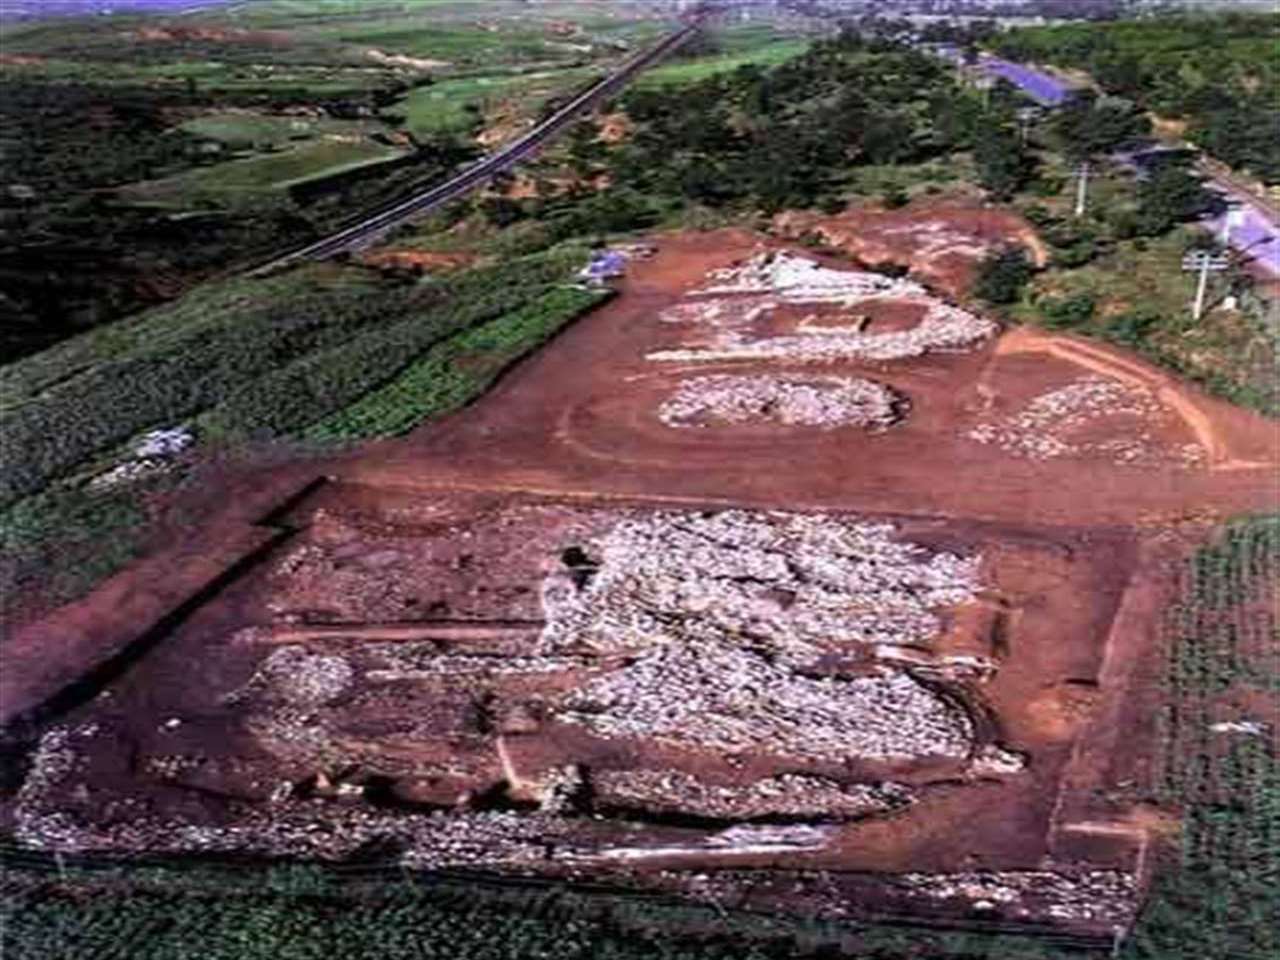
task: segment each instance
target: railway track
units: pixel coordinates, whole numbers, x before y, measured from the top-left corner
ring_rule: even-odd
[[[577,96],[528,133],[478,161],[450,179],[406,200],[394,204],[357,223],[309,245],[276,258],[250,271],[250,276],[265,276],[301,261],[324,259],[346,251],[361,249],[375,243],[396,227],[470,191],[496,174],[526,159],[578,117],[627,85],[637,74],[675,51],[701,29],[708,14],[698,11],[683,26],[652,46],[632,57],[611,74]]]

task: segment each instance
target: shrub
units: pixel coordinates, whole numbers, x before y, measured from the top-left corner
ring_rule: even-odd
[[[1052,328],[1063,329],[1081,326],[1093,318],[1096,307],[1095,298],[1090,294],[1086,293],[1070,297],[1060,298],[1043,298],[1037,304],[1037,308],[1046,325]]]
[[[1143,343],[1152,329],[1160,324],[1162,318],[1159,313],[1147,308],[1138,308],[1118,315],[1111,319],[1105,331],[1105,336],[1112,341],[1131,347],[1137,346]]]
[[[1025,250],[1020,247],[1008,247],[989,254],[980,266],[974,293],[991,304],[1003,305],[1017,302],[1034,271]]]

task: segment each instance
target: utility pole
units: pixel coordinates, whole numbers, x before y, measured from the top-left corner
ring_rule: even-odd
[[[1037,117],[1039,111],[1033,107],[1025,107],[1018,110],[1017,117],[1019,125],[1021,145],[1025,149],[1028,145],[1030,129]]]
[[[1076,218],[1082,217],[1086,209],[1088,182],[1090,171],[1089,161],[1085,160],[1080,165],[1078,171],[1078,179],[1076,203],[1074,214]]]
[[[1199,322],[1203,316],[1210,264],[1209,256],[1205,255],[1201,259],[1201,266],[1196,295],[1193,307],[1193,320]]]
[[[1183,258],[1182,265],[1183,272],[1195,272],[1199,274],[1196,294],[1192,310],[1192,321],[1199,322],[1204,314],[1209,272],[1224,272],[1229,266],[1227,257],[1205,250],[1189,253]]]

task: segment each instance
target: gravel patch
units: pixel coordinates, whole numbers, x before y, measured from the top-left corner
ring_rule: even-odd
[[[1181,445],[1171,450],[1159,442],[1153,432],[1155,426],[1169,419],[1170,413],[1153,392],[1145,388],[1127,385],[1099,376],[1088,376],[1035,398],[1019,411],[1001,419],[983,421],[968,432],[967,437],[980,443],[996,446],[1013,456],[1040,461],[1063,458],[1105,459],[1116,464],[1142,466],[1171,465],[1196,466],[1204,463],[1204,448],[1194,443]],[[1131,435],[1098,441],[1081,441],[1072,439],[1075,432],[1095,422],[1121,416],[1136,419],[1140,424]]]
[[[712,285],[695,292],[694,297],[663,312],[661,322],[691,324],[710,331],[710,337],[696,345],[650,353],[648,359],[661,362],[712,362],[746,359],[820,363],[854,360],[886,361],[920,356],[930,352],[968,350],[997,332],[997,324],[937,298],[918,283],[871,273],[828,269],[813,261],[787,253],[760,254],[739,267],[711,273]],[[851,308],[873,299],[923,307],[923,319],[912,329],[880,332],[865,329],[865,321],[852,315],[848,325],[800,324],[792,334],[764,337],[752,336],[750,325],[782,304],[837,304]],[[753,296],[735,299],[728,294]]]
[[[599,562],[593,576],[582,586],[566,576],[552,575],[544,583],[542,600],[547,624],[541,635],[542,653],[621,652],[674,642],[750,642],[791,663],[802,663],[848,644],[926,645],[942,629],[937,610],[973,600],[979,585],[979,558],[932,552],[896,538],[892,524],[862,522],[828,516],[729,510],[710,514],[659,512],[630,515],[585,545]]]
[[[561,721],[580,724],[600,736],[643,739],[734,754],[753,753],[825,762],[849,759],[892,761],[922,758],[962,759],[972,751],[974,735],[972,722],[964,711],[902,671],[883,669],[875,676],[845,678],[803,676],[758,653],[720,641],[705,645],[668,645],[652,650],[618,670],[595,679],[563,699],[558,715]]]
[[[763,423],[831,429],[855,425],[869,430],[885,430],[902,418],[906,404],[905,397],[886,386],[864,379],[829,377],[742,376],[725,374],[686,379],[658,409],[658,418],[669,426],[681,428]]]
[[[676,813],[722,819],[749,819],[772,816],[800,817],[814,819],[848,819],[886,813],[903,807],[914,801],[910,789],[896,783],[873,784],[861,783],[843,784],[825,777],[795,774],[787,774],[760,780],[744,785],[726,785],[709,782],[694,775],[674,770],[601,771],[591,777],[595,797],[611,805],[635,807],[661,813]]]
[[[1137,883],[1133,873],[1112,870],[1094,870],[1068,873],[1049,870],[1005,871],[944,874],[906,873],[896,878],[896,882],[912,892],[934,900],[962,902],[977,910],[987,910],[1014,917],[1044,914],[1061,921],[1111,922],[1123,926],[1133,919],[1137,897]]]

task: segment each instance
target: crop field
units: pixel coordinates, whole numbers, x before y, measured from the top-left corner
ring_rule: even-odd
[[[379,125],[351,121],[306,117],[289,117],[248,110],[237,110],[210,113],[183,124],[180,129],[192,135],[222,143],[233,149],[257,149],[282,147],[293,141],[309,140],[321,137],[333,137],[347,140],[366,137],[382,129]]]
[[[1277,665],[1277,580],[1280,576],[1280,515],[1236,520],[1190,559],[1182,576],[1180,594],[1168,614],[1165,637],[1169,650],[1160,796],[1167,804],[1184,812],[1180,847],[1156,885],[1151,913],[1132,952],[1138,957],[1268,957],[1280,948],[1273,922],[1276,870],[1280,860],[1280,772],[1274,720],[1280,707]]]
[[[443,79],[430,86],[417,88],[390,108],[391,112],[406,116],[406,128],[418,136],[446,133],[466,135],[473,133],[485,114],[485,107],[491,107],[502,101],[513,101],[524,114],[534,115],[545,101],[558,92],[572,89],[592,75],[589,70],[566,68],[520,74],[508,73]]]
[[[608,298],[609,293],[562,287],[522,308],[467,330],[435,346],[391,382],[335,414],[308,427],[303,437],[324,440],[393,436],[441,414],[456,409],[483,392],[510,363],[544,343],[564,325]]]
[[[177,304],[96,332],[4,369],[0,403],[7,436],[22,439],[26,456],[3,458],[6,497],[3,515],[6,583],[16,586],[30,569],[45,569],[50,596],[70,595],[124,563],[138,548],[140,509],[127,490],[93,489],[86,482],[130,458],[128,440],[150,429],[190,422],[214,446],[253,438],[303,436],[308,426],[336,415],[333,437],[386,431],[389,417],[400,430],[475,398],[505,366],[600,299],[580,291],[555,289],[584,258],[581,249],[570,248],[464,274],[414,289],[373,281],[364,270],[319,268],[267,281],[235,280],[208,286]],[[452,368],[453,358],[470,357],[461,374],[420,384],[401,407],[390,407],[378,390],[419,359]],[[384,411],[362,428],[339,413],[349,405],[366,412],[375,401]],[[117,548],[87,560],[83,550],[107,535]],[[140,482],[133,493],[177,479],[159,476]]]

